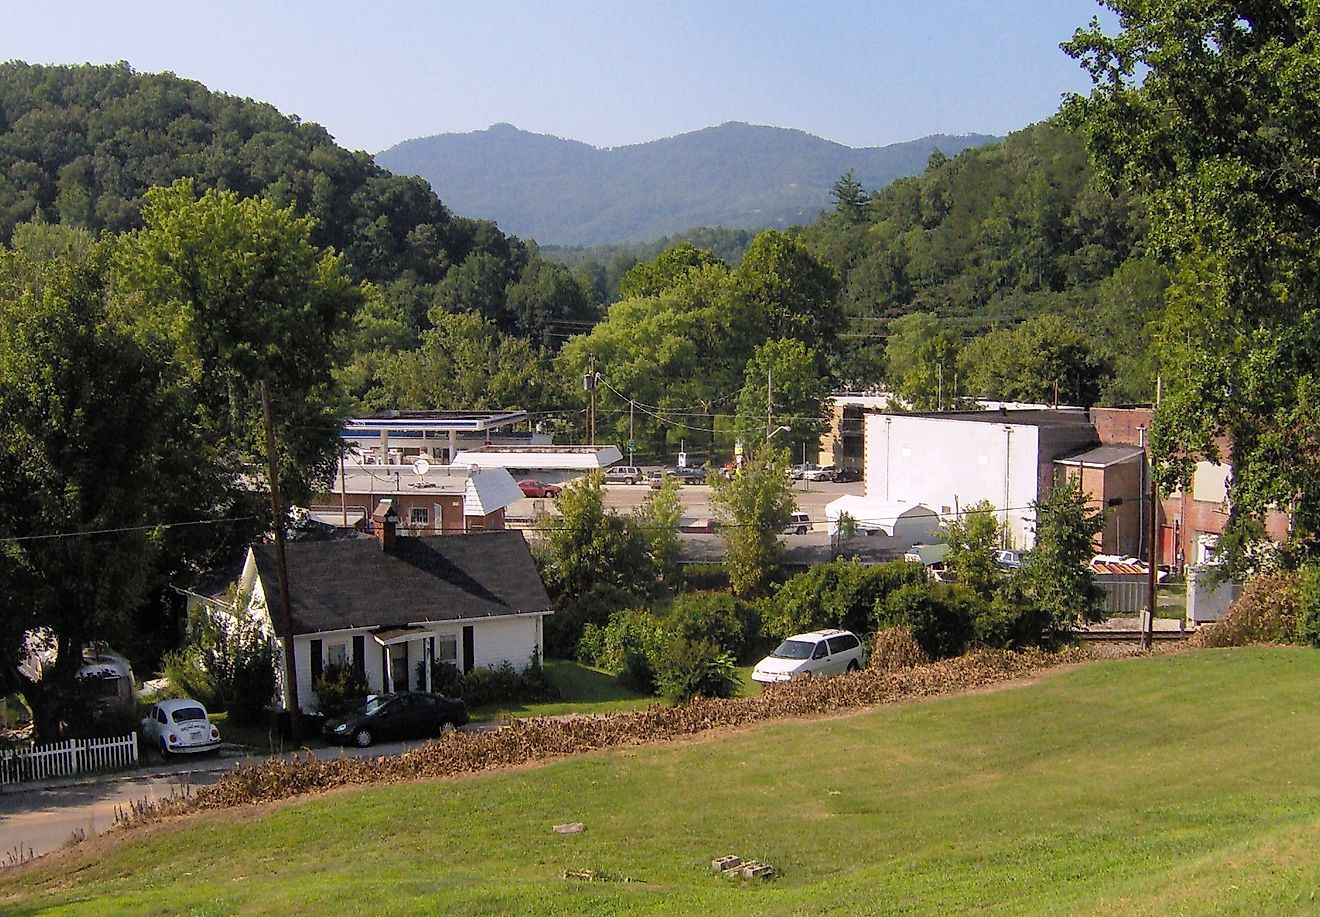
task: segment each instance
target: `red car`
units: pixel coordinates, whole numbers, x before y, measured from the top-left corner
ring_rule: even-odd
[[[517,482],[524,496],[534,498],[557,497],[562,490],[560,486],[533,479],[525,479]]]

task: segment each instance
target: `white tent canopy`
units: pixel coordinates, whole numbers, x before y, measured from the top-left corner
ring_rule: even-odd
[[[831,535],[838,535],[838,519],[845,513],[856,521],[859,529],[868,533],[881,533],[895,539],[903,549],[925,541],[940,528],[940,518],[935,511],[921,504],[904,501],[882,501],[856,495],[845,495],[826,505],[826,517]]]

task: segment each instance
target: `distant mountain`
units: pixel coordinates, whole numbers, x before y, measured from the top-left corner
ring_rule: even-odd
[[[605,149],[574,141],[523,131],[505,123],[467,134],[444,134],[404,142],[376,155],[375,162],[390,171],[424,177],[455,212],[497,221],[503,231],[555,245],[591,245],[614,242],[649,241],[698,226],[758,229],[810,222],[830,203],[829,192],[835,181],[850,169],[868,191],[922,171],[931,152],[938,147],[950,158],[965,149],[1000,139],[984,135],[936,135],[883,147],[851,148],[797,130],[732,123],[641,144]]]

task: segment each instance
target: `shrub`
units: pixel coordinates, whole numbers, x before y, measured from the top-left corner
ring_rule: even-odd
[[[625,656],[622,668],[617,677],[620,684],[624,687],[642,694],[655,694],[657,689],[655,669],[647,655],[639,651],[628,651]]]
[[[1302,615],[1302,578],[1295,570],[1260,575],[1247,582],[1240,596],[1230,606],[1221,620],[1201,630],[1193,638],[1193,645],[1208,647],[1242,646],[1259,643],[1287,643],[1296,640],[1300,629],[1304,631],[1310,627],[1309,618]]]
[[[596,628],[589,632],[589,639],[584,640],[581,657],[585,661],[604,669],[617,672],[624,668],[627,656],[631,653],[638,653],[648,658],[653,658],[664,639],[665,630],[661,621],[645,609],[627,609],[613,613],[604,627]],[[588,647],[593,651],[587,655]]]
[[[961,654],[974,634],[972,610],[976,605],[975,594],[965,587],[960,588],[942,584],[930,585],[905,585],[892,592],[878,609],[877,619],[887,626],[906,626],[926,654],[933,659],[947,658]]]
[[[668,631],[690,641],[707,640],[734,655],[735,659],[746,659],[753,650],[760,632],[760,614],[756,606],[728,593],[714,592],[694,592],[678,596],[673,603],[666,620]]]
[[[681,587],[683,591],[722,590],[729,590],[729,576],[727,568],[721,563],[697,563],[684,565],[680,568],[681,580]]]
[[[588,624],[604,627],[613,612],[638,604],[640,600],[636,594],[608,583],[598,583],[580,597],[565,603],[545,619],[546,654],[553,658],[572,659],[578,656],[579,643]]]
[[[431,684],[433,692],[450,697],[463,697],[465,689],[465,678],[458,666],[452,663],[436,660],[431,663]]]
[[[204,668],[203,655],[194,645],[165,653],[162,662],[162,673],[168,681],[168,686],[160,691],[159,697],[188,697],[199,701],[209,710],[219,710],[214,676]]]
[[[1296,636],[1298,641],[1308,645],[1320,647],[1320,565],[1310,561],[1301,568],[1298,575],[1298,593],[1299,605],[1296,626]]]
[[[332,662],[324,667],[320,677],[314,682],[313,689],[316,694],[320,711],[329,716],[339,715],[359,706],[364,702],[369,690],[366,680],[354,664],[347,662]]]
[[[507,659],[496,667],[477,667],[464,676],[463,698],[470,708],[502,703],[550,700],[558,697],[559,691],[547,677],[540,663],[538,653],[534,653],[531,662],[525,671],[519,673]]]
[[[837,560],[828,564],[820,564],[784,583],[769,602],[764,603],[762,612],[766,633],[781,638],[823,627],[840,627],[860,634],[872,630],[876,623],[874,612],[892,592],[905,585],[920,585],[926,582],[926,570],[922,564],[894,561],[873,565],[863,565],[851,560]]]
[[[682,703],[697,697],[726,698],[734,696],[740,685],[733,656],[709,640],[688,640],[676,635],[666,643],[655,662],[657,686],[661,694],[676,703]]]
[[[1023,648],[1031,646],[1051,646],[1056,644],[1060,635],[1048,610],[1025,602],[1010,585],[996,595],[988,604],[981,607],[973,622],[975,642],[983,646],[999,648]]]
[[[926,664],[931,660],[914,638],[910,628],[897,626],[881,629],[875,636],[867,667],[886,673],[901,671]]]
[[[275,685],[275,648],[255,619],[202,609],[195,613],[188,624],[193,637],[190,644],[165,656],[162,668],[172,687],[170,694],[198,699],[209,711],[228,711],[234,724],[247,724],[260,722],[273,697]],[[245,607],[240,598],[237,607]]]

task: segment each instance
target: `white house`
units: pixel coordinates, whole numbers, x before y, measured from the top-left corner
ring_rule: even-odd
[[[397,513],[390,508],[378,521],[379,537],[287,544],[286,551],[299,705],[304,710],[317,709],[313,685],[326,665],[337,661],[357,666],[372,693],[431,689],[431,662],[450,662],[465,671],[508,663],[522,670],[543,646],[543,619],[552,607],[522,532],[508,529],[468,535],[396,537]],[[284,620],[273,544],[250,547],[241,579],[252,612],[275,639],[284,637]],[[280,696],[287,700],[282,653],[277,672]]]
[[[1097,435],[1085,412],[1069,410],[996,410],[927,414],[873,413],[865,417],[865,497],[878,502],[905,502],[926,505],[948,519],[973,503],[985,500],[995,506],[1014,546],[1029,549],[1035,542],[1033,501],[1046,497],[1053,486],[1055,459],[1074,453],[1097,442]]]

